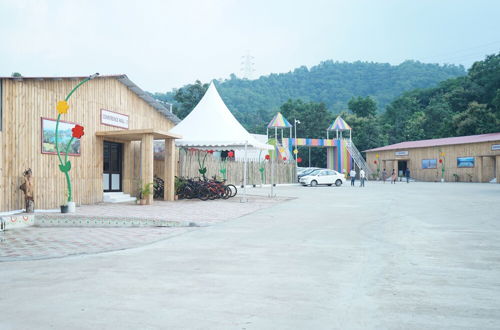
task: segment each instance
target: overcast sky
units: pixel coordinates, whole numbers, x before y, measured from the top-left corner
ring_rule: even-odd
[[[373,61],[397,64],[409,58],[425,62],[462,64],[468,67],[475,61],[500,50],[500,1],[494,0],[370,0],[318,1],[312,0],[288,1],[258,0],[239,1],[219,0],[194,1],[190,0],[127,1],[83,0],[79,1],[25,0],[0,0],[0,75],[9,77],[12,72],[19,72],[26,76],[55,76],[85,75],[95,72],[106,74],[124,73],[144,90],[164,92],[199,79],[206,82],[213,78],[227,78],[232,72],[241,77],[242,57],[248,50],[254,58],[254,78],[274,72],[287,72],[301,65],[312,66],[329,59],[337,61]]]

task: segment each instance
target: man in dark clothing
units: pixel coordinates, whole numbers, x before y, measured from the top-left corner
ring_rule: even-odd
[[[409,183],[410,177],[410,171],[408,167],[405,172],[405,176],[406,176],[407,183]]]

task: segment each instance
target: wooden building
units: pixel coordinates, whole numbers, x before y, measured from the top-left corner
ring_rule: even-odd
[[[404,175],[406,168],[410,169],[411,178],[422,181],[440,181],[444,170],[444,181],[471,182],[490,182],[496,178],[496,182],[500,184],[500,133],[478,135],[436,139],[404,142],[365,151],[367,162],[375,174],[379,168],[381,173],[385,167],[389,175],[394,168],[399,175]]]
[[[165,200],[174,199],[175,143],[177,136],[167,133],[180,120],[164,106],[139,88],[126,75],[98,76],[79,87],[68,101],[70,107],[67,114],[62,115],[59,135],[62,142],[75,123],[85,128],[84,136],[70,148],[71,175],[73,186],[73,199],[77,204],[90,204],[103,201],[104,191],[119,191],[132,194],[146,183],[153,182],[154,168],[161,168],[161,177],[165,178]],[[35,191],[34,197],[36,209],[55,209],[66,202],[66,183],[63,173],[58,170],[58,158],[54,151],[54,127],[57,116],[56,105],[58,101],[63,100],[73,87],[87,77],[30,78],[22,77],[0,77],[0,212],[23,209],[23,194],[19,189],[24,169],[31,168],[33,172]],[[165,141],[165,159],[154,165],[154,140]]]

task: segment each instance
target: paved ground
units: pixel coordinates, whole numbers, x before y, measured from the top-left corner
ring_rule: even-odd
[[[184,233],[192,228],[153,227],[147,228],[42,228],[30,227],[13,230],[8,230],[0,234],[0,262],[11,261],[56,258],[73,255],[90,254],[119,250],[141,246]],[[193,223],[199,226],[206,226],[242,216],[273,205],[288,199],[282,197],[271,199],[261,196],[248,196],[245,203],[241,203],[240,198],[233,198],[226,200],[203,201],[197,200],[183,200],[175,202],[155,201],[153,205],[141,206],[134,203],[126,204],[107,204],[85,205],[77,208],[77,212],[71,215],[50,213],[44,214],[37,214],[37,216],[79,217],[84,216],[100,219],[111,217],[115,218],[121,215],[123,219],[132,221],[136,218],[145,219],[161,219],[186,223]],[[261,193],[263,189],[253,189]]]
[[[196,229],[147,246],[114,252],[46,260],[0,263],[0,329],[499,329],[500,323],[500,185],[482,184],[399,183],[394,185],[369,182],[366,188],[336,187],[309,188],[295,187],[279,188],[278,194],[299,197],[230,221]]]

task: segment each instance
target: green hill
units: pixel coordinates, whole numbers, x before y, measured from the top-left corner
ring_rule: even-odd
[[[232,74],[229,79],[217,82],[217,86],[222,97],[228,106],[239,120],[248,128],[254,131],[261,131],[260,127],[277,111],[281,105],[289,99],[300,99],[307,102],[323,102],[331,112],[338,113],[347,109],[347,103],[352,97],[363,96],[371,96],[377,103],[379,112],[382,112],[391,101],[406,91],[418,88],[428,88],[437,85],[440,81],[467,74],[462,66],[450,65],[426,64],[415,61],[406,61],[398,65],[392,65],[385,63],[361,62],[342,62],[324,61],[318,65],[308,68],[303,66],[287,73],[272,74],[253,80],[241,79]],[[158,99],[176,104],[174,97],[176,90],[170,92],[152,94]]]

